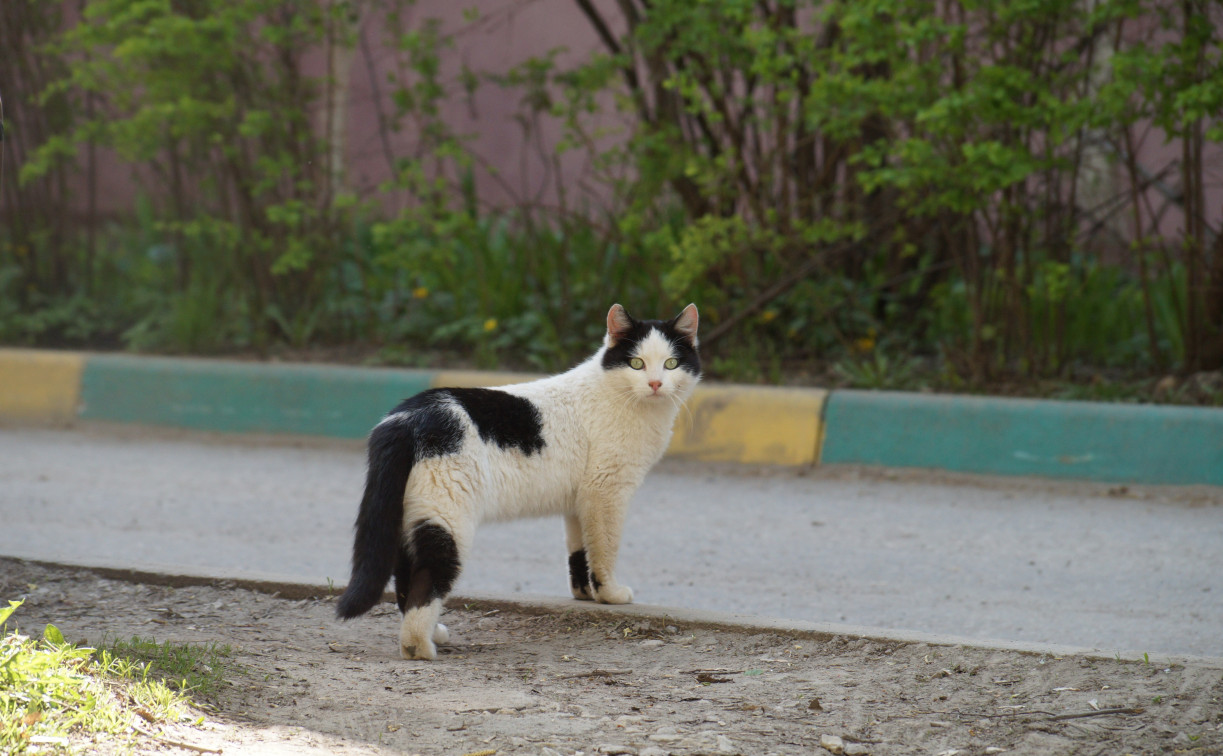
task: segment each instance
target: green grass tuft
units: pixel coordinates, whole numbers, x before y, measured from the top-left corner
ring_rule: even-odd
[[[38,639],[8,629],[6,622],[22,602],[10,601],[8,607],[0,610],[0,625],[5,633],[0,642],[0,754],[68,753],[105,738],[121,748],[160,723],[189,719],[190,694],[200,691],[215,691],[222,683],[223,664],[211,665],[209,661],[228,657],[229,649],[220,646],[192,647],[142,641],[116,645],[111,649],[96,649],[69,644],[56,626],[48,624]]]
[[[127,641],[114,641],[107,645],[107,652],[115,658],[122,659],[139,667],[145,676],[160,680],[173,689],[194,695],[214,698],[224,683],[226,673],[234,671],[237,667],[231,662],[232,650],[230,646],[213,643],[200,645],[178,644],[171,642],[160,643],[150,638],[135,637]]]

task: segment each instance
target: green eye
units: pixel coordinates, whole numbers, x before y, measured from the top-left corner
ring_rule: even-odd
[[[636,370],[641,370],[645,368],[645,363],[643,359],[638,357],[634,357],[629,360],[630,367]]]
[[[675,358],[668,358],[664,363],[664,367],[669,370],[674,369],[678,366],[678,360]]]

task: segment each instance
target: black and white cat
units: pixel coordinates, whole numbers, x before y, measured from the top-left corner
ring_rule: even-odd
[[[480,389],[439,388],[422,392],[395,407],[370,433],[366,488],[356,521],[352,577],[336,608],[338,616],[347,620],[369,611],[380,599],[393,573],[401,613],[400,650],[405,659],[435,659],[435,644],[448,641],[446,626],[438,624],[443,598],[449,593],[471,548],[475,528],[480,521],[555,514],[565,516],[572,593],[576,598],[616,604],[632,602],[632,589],[617,582],[614,571],[628,501],[669,445],[675,418],[700,378],[697,307],[691,303],[673,320],[634,320],[618,303],[610,308],[603,345],[590,359],[565,373],[524,384]]]

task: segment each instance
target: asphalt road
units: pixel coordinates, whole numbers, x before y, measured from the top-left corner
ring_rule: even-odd
[[[1158,653],[1223,656],[1223,488],[1131,487],[832,468],[811,473],[666,461],[650,476],[636,497],[627,522],[619,572],[641,603],[1017,641]],[[0,551],[3,555],[77,562],[279,573],[315,583],[346,582],[352,523],[363,484],[364,458],[360,444],[196,435],[157,430],[96,427],[67,431],[0,427]],[[485,525],[455,591],[568,595],[563,526],[557,518]]]

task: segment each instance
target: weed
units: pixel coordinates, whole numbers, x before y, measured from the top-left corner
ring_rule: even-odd
[[[164,681],[167,686],[182,692],[214,699],[224,682],[228,673],[239,671],[231,660],[232,650],[230,646],[213,643],[198,645],[167,642],[159,643],[150,638],[146,639],[134,636],[130,641],[115,641],[109,644],[106,651],[115,658],[124,660],[139,667],[143,675]]]
[[[69,752],[81,736],[105,735],[120,741],[135,739],[140,721],[151,722],[189,720],[188,707],[191,702],[184,690],[173,690],[152,674],[149,666],[109,651],[75,646],[67,642],[56,626],[48,624],[39,640],[7,629],[0,643],[0,753],[13,754],[32,752]],[[8,607],[0,610],[0,624],[5,623],[22,602],[10,601]]]
[[[891,359],[881,351],[875,351],[862,358],[840,361],[834,365],[834,371],[852,387],[881,390],[886,389],[914,389],[917,383],[918,366],[915,360],[903,355]]]

